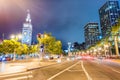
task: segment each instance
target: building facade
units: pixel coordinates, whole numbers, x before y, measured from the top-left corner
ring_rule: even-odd
[[[22,34],[22,43],[24,44],[31,45],[32,39],[32,27],[31,20],[30,11],[28,9],[27,14],[27,15],[25,23],[23,23]]]
[[[117,19],[120,17],[120,13],[119,2],[114,0],[112,1],[107,1],[99,10],[100,23],[101,27],[102,36],[104,37],[108,36],[111,31],[111,27],[115,25],[116,25],[117,21],[118,23]]]
[[[98,23],[87,23],[89,24],[85,25],[84,29],[85,43],[87,49],[88,47],[95,44],[99,39],[99,28]]]

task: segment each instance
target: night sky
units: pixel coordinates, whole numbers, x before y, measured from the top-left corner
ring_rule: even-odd
[[[2,33],[6,34],[5,35],[5,38],[9,39],[10,34],[16,34],[21,32],[22,30],[23,24],[25,21],[25,20],[27,13],[27,9],[29,9],[31,14],[33,29],[33,39],[36,38],[36,34],[38,33],[51,32],[53,36],[54,36],[58,39],[67,44],[67,42],[77,42],[82,43],[84,40],[84,26],[89,22],[99,22],[99,18],[98,9],[108,0],[0,0],[0,38],[2,38]]]

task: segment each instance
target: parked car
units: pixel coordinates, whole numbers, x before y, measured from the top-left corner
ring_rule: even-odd
[[[11,61],[12,59],[13,58],[2,56],[0,56],[0,62],[5,61]]]
[[[6,62],[7,61],[11,61],[13,59],[9,57],[5,57]]]
[[[51,60],[55,58],[52,56],[48,58]]]

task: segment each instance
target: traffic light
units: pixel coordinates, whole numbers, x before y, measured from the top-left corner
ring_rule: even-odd
[[[41,38],[41,33],[38,33],[37,36],[37,38]]]

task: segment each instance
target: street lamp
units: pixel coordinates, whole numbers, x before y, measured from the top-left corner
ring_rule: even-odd
[[[22,39],[22,35],[20,34],[17,35],[18,39]]]
[[[19,41],[17,40],[22,39],[22,35],[21,34],[17,34],[17,35],[12,34],[10,37],[12,39],[16,41]]]
[[[98,49],[93,48],[95,49],[92,51],[94,51],[93,55],[97,56],[97,52],[96,54],[97,50]]]
[[[100,46],[98,49],[98,54],[101,55],[101,50],[102,50]]]
[[[10,38],[13,39],[15,38],[15,35],[11,35]]]
[[[69,56],[73,55],[71,53],[71,42],[68,42],[68,56]]]

